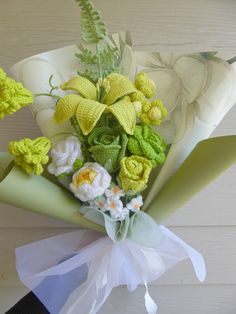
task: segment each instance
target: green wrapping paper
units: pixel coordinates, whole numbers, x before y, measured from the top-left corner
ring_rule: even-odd
[[[80,203],[69,193],[60,187],[41,176],[29,176],[22,171],[19,167],[15,166],[12,162],[12,157],[8,154],[4,153],[0,153],[0,201],[7,204],[49,216],[90,229],[92,229],[100,232],[104,232],[104,229],[96,224],[84,218],[79,212]]]
[[[199,143],[177,171],[167,182],[149,206],[146,212],[153,217],[156,221],[161,222],[180,208],[189,200],[193,197],[218,176],[236,162],[236,135],[232,136],[228,136],[208,139]]]
[[[200,142],[175,174],[169,180],[155,198],[146,211],[151,217],[159,223],[161,222],[180,208],[213,180],[234,163],[236,162],[236,136],[224,136],[226,137],[213,138]],[[104,228],[84,218],[79,212],[80,203],[72,195],[62,188],[41,176],[28,176],[19,168],[12,163],[12,156],[6,153],[0,153],[0,202],[42,214],[91,229],[102,232],[104,232]]]

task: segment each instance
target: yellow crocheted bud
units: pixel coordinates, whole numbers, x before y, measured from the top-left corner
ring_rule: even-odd
[[[5,115],[10,114],[12,114],[23,107],[28,105],[33,102],[33,97],[32,93],[28,90],[24,88],[22,84],[15,81],[9,77],[7,77],[6,73],[0,67],[0,119],[3,119]]]
[[[145,188],[149,178],[150,173],[152,169],[152,164],[147,158],[133,155],[133,156],[128,157],[124,157],[121,161],[121,167],[119,175],[119,179],[121,186],[124,191],[128,191],[139,192],[143,190]]]
[[[14,162],[24,170],[28,174],[34,173],[36,175],[40,175],[43,171],[43,165],[47,164],[49,160],[48,153],[51,147],[51,141],[45,137],[40,137],[33,140],[28,138],[20,140],[19,142],[15,141],[9,143],[9,148],[8,146],[9,151],[15,158]]]
[[[148,98],[152,98],[154,95],[156,89],[155,82],[149,78],[147,74],[143,72],[139,72],[136,77],[135,84],[136,88],[140,91]]]
[[[160,125],[161,123],[167,115],[168,114],[167,110],[164,106],[163,102],[159,99],[156,100],[155,100],[148,106],[143,106],[143,111],[140,117],[140,122],[141,120],[142,124],[156,125]]]

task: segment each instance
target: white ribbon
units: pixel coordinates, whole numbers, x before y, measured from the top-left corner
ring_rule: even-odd
[[[129,239],[124,240],[121,244],[116,244],[108,237],[92,231],[76,231],[42,240],[16,249],[16,264],[20,279],[40,300],[44,304],[51,314],[77,314],[79,309],[79,314],[95,314],[103,305],[114,287],[121,285],[127,285],[128,290],[133,291],[142,283],[146,286],[145,303],[147,314],[156,314],[157,306],[149,294],[147,284],[157,279],[168,270],[183,260],[190,258],[192,262],[197,277],[200,281],[204,280],[206,273],[204,261],[200,253],[189,246],[165,227],[161,225],[162,239],[159,244],[153,247],[149,247]]]

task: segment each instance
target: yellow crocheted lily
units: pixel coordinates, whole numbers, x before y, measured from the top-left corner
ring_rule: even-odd
[[[5,115],[10,114],[12,114],[23,107],[28,105],[33,102],[33,97],[32,93],[28,90],[24,88],[22,84],[15,81],[9,77],[7,77],[6,73],[0,67],[0,119],[3,119]]]
[[[9,151],[15,158],[14,162],[29,174],[33,173],[36,175],[40,175],[43,171],[43,165],[47,164],[49,160],[48,153],[51,147],[51,141],[45,137],[40,137],[33,140],[28,138],[20,140],[19,142],[15,141],[9,143],[9,148],[8,146]]]
[[[84,77],[75,77],[60,87],[64,90],[74,90],[79,94],[73,94],[67,95],[58,101],[54,117],[55,123],[62,123],[75,116],[84,135],[88,135],[93,129],[104,112],[109,112],[113,114],[119,122],[125,131],[127,133],[132,135],[136,122],[136,115],[134,107],[129,97],[124,97],[137,91],[136,89],[131,81],[126,77],[120,74],[112,73],[105,80],[108,87],[106,95],[102,101],[98,100],[98,96],[97,89],[94,84]]]

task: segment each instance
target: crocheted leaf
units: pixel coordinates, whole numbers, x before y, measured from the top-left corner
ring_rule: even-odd
[[[89,99],[96,100],[97,96],[97,94],[96,87],[87,79],[83,77],[79,76],[77,77],[75,77],[70,80],[62,85],[61,84],[61,89],[64,90],[73,90],[77,92],[84,97]]]
[[[97,123],[102,114],[106,108],[106,105],[100,103],[92,100],[86,99],[82,99],[77,109],[76,114],[77,119],[80,127],[84,135],[88,135],[93,129]]]
[[[105,24],[102,20],[101,16],[98,10],[95,9],[90,0],[76,0],[79,5],[81,8],[81,16],[80,14],[81,20],[80,22],[81,26],[81,37],[85,42],[90,44],[97,43],[102,39],[106,37],[108,32]]]
[[[76,110],[78,106],[78,105],[83,98],[81,96],[72,94],[74,95],[67,95],[63,98],[58,101],[54,115],[54,121],[57,123],[63,123],[71,118],[76,114]]]
[[[113,114],[117,119],[125,131],[127,133],[131,135],[133,134],[133,130],[135,126],[136,122],[136,113],[134,107],[132,103],[123,99],[119,101],[111,106],[108,107],[108,110],[113,113]]]

